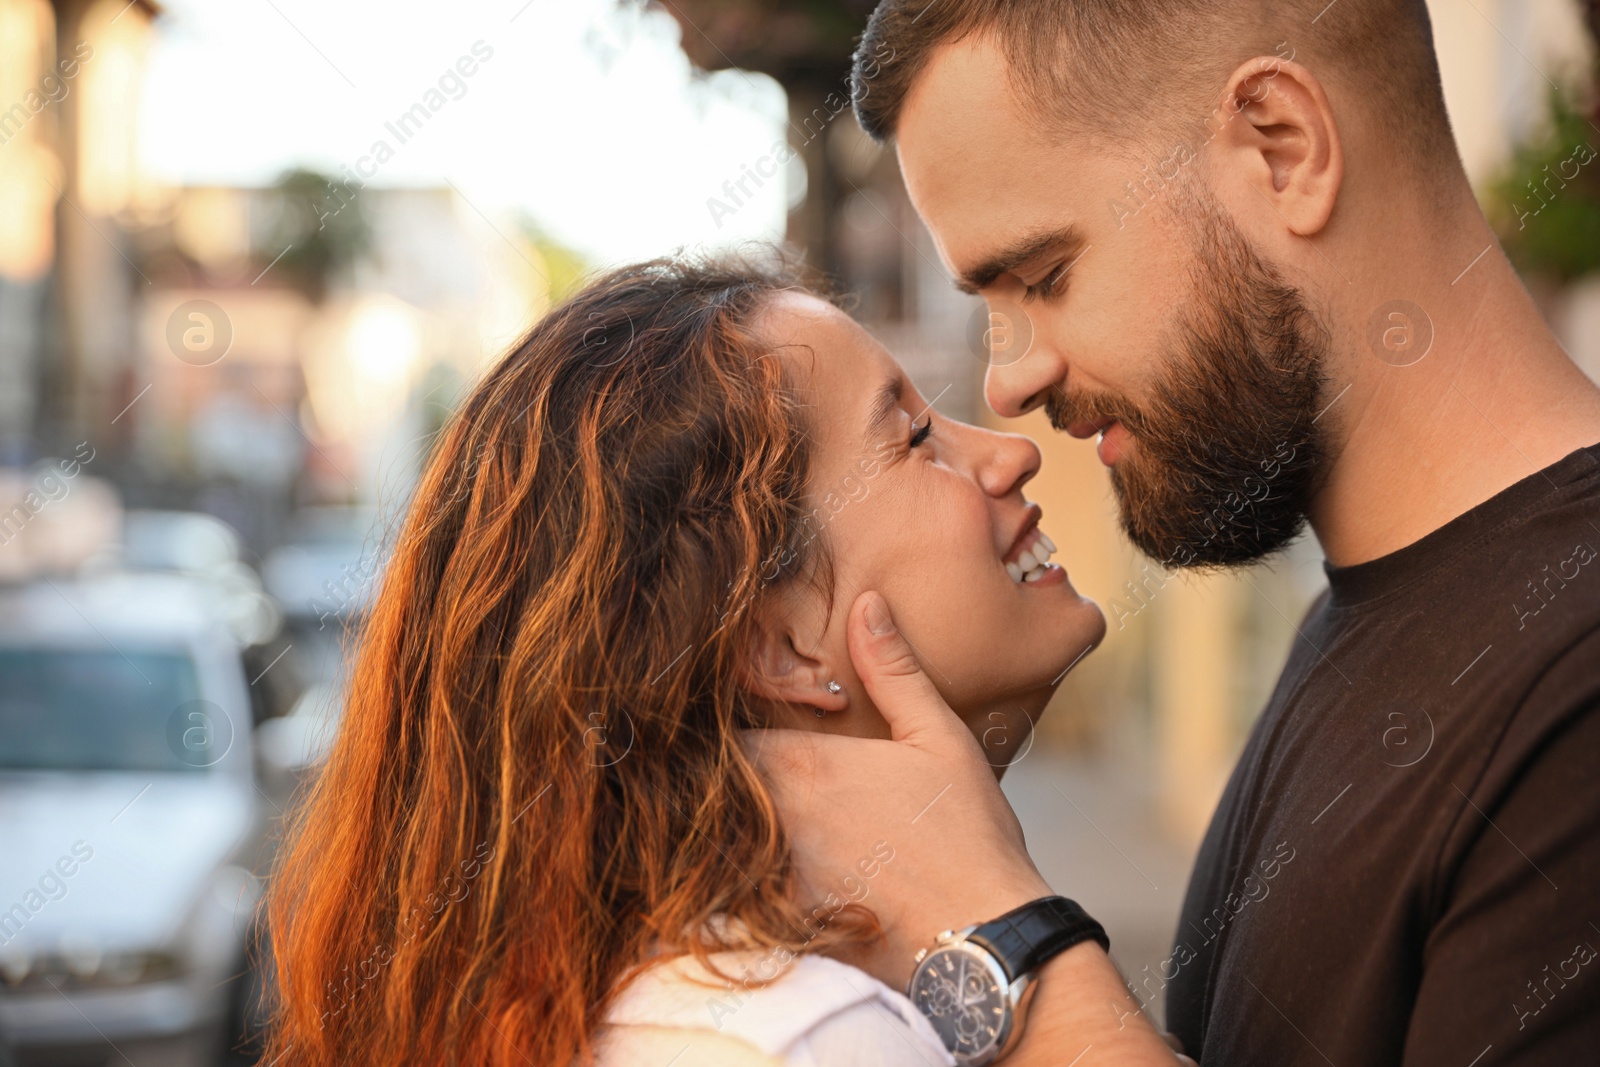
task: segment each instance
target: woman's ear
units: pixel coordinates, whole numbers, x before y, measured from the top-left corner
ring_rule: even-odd
[[[757,697],[776,704],[795,707],[804,706],[820,713],[844,711],[848,706],[848,694],[836,677],[837,672],[821,659],[818,643],[805,627],[795,625],[789,613],[776,606],[754,612],[754,623],[743,684]]]

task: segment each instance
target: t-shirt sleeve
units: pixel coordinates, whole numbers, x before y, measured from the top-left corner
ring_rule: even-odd
[[[1450,782],[1463,806],[1439,870],[1440,910],[1427,939],[1403,1063],[1410,1067],[1450,1064],[1456,1066],[1600,1063],[1600,754],[1600,634],[1590,634],[1557,660],[1527,695],[1479,782]]]

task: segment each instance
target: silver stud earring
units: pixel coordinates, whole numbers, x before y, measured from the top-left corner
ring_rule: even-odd
[[[841,693],[843,689],[842,685],[835,680],[831,680],[826,683],[825,689],[832,695],[836,696]],[[814,711],[816,716],[820,718],[826,714],[822,708],[815,708]]]

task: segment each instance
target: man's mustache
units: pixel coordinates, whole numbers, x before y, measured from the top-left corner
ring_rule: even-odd
[[[1051,385],[1044,402],[1044,410],[1053,428],[1062,432],[1075,423],[1100,421],[1113,418],[1131,433],[1138,435],[1143,421],[1141,413],[1123,398],[1110,393],[1093,393],[1069,394],[1061,385]]]

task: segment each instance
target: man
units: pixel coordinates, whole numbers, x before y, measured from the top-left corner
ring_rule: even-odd
[[[1026,356],[988,369],[987,400],[1003,416],[1043,407],[1056,429],[1099,440],[1129,537],[1167,566],[1237,566],[1268,556],[1310,524],[1326,555],[1331,590],[1312,609],[1202,843],[1163,981],[1170,1029],[1201,1063],[1455,1064],[1596,1062],[1600,1034],[1600,392],[1562,352],[1497,246],[1471,192],[1450,134],[1423,0],[886,0],[872,16],[859,56],[893,56],[855,74],[856,112],[869,134],[894,142],[909,194],[958,284],[1032,327]],[[1025,855],[1013,816],[892,622],[893,605],[868,592],[852,615],[852,654],[896,741],[766,734],[755,739],[808,878],[846,867],[874,839],[893,841],[898,876],[874,889],[889,937],[869,967],[902,987],[937,930],[979,923],[1049,892]],[[1160,1062],[1162,1047],[1095,941],[1082,939],[1044,964],[1007,1064]]]

